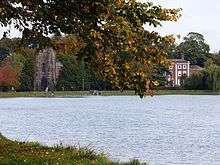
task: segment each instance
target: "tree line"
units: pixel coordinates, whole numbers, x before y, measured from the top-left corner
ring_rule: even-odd
[[[83,42],[79,48],[78,43],[82,42],[81,39],[76,36],[68,36],[64,37],[54,37],[52,43],[53,46],[57,53],[57,60],[62,63],[63,67],[56,85],[56,90],[109,90],[113,89],[111,84],[97,77],[96,73],[92,69],[80,50],[84,47]],[[188,78],[183,78],[182,84],[181,88],[187,89],[212,90],[216,91],[220,89],[220,68],[219,70],[220,62],[220,53],[210,53],[209,45],[206,43],[203,35],[195,32],[190,32],[183,40],[180,44],[172,44],[166,51],[169,59],[176,58],[183,58],[189,61],[193,65],[197,65],[204,68],[201,72],[193,74]],[[0,84],[1,88],[5,90],[13,88],[20,91],[30,91],[34,90],[35,61],[38,50],[37,45],[33,42],[28,42],[20,38],[11,38],[3,37],[0,41],[0,77],[1,81]],[[167,80],[163,73],[168,72],[168,65],[162,65],[156,64],[152,71],[152,79],[158,82],[158,86],[165,86]],[[129,58],[129,54],[123,53],[121,58]]]
[[[38,52],[38,48],[31,43],[31,44],[24,43],[21,38],[9,38],[5,37],[0,40],[0,86],[1,90],[6,91],[13,89],[19,91],[34,91],[35,65],[36,56]],[[54,44],[54,47],[57,51],[57,61],[61,62],[63,66],[56,85],[56,90],[107,90],[112,89],[110,84],[102,80],[97,79],[95,73],[89,67],[86,61],[82,60],[78,60],[76,55],[77,49],[75,44],[74,46],[74,42],[80,42],[76,39],[69,40],[68,38],[62,39],[57,39],[57,38],[53,40]],[[71,49],[66,46],[65,49],[59,47],[64,43],[70,46],[75,51],[68,52],[67,49]],[[71,43],[66,43],[71,40]]]

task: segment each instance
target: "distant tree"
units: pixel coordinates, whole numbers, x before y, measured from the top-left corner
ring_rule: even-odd
[[[59,56],[59,60],[63,65],[62,70],[58,79],[57,85],[57,89],[60,90],[84,90],[103,89],[107,88],[108,84],[107,85],[104,81],[100,81],[96,78],[95,74],[83,60],[80,61],[75,58],[77,58],[76,56],[68,55],[61,55],[63,56]]]
[[[192,75],[188,78],[186,80],[184,84],[185,88],[188,89],[195,89],[206,90],[219,91],[220,89],[220,66],[215,65],[213,61],[210,58],[205,64],[205,69],[202,71],[198,73],[196,73]]]
[[[24,48],[20,47],[22,48],[17,49],[16,53],[22,60],[23,58],[22,64],[23,62],[23,67],[21,72],[20,79],[21,84],[19,90],[24,91],[29,91],[33,90],[34,86],[35,67],[35,63],[36,55],[37,50],[35,49],[28,48]]]
[[[4,59],[11,53],[15,52],[16,49],[20,47],[20,40],[19,38],[15,38],[9,39],[11,38],[2,37],[4,38],[0,39],[0,62]]]
[[[5,59],[7,60],[4,60],[0,67],[0,87],[8,88],[9,89],[13,87],[16,88],[18,88],[20,84],[18,79],[18,75],[17,70],[13,67],[11,62],[10,59]]]
[[[3,37],[0,41],[0,48],[4,48],[5,49],[10,53],[12,53],[16,51],[16,49],[18,49],[21,45],[21,39],[19,38],[15,38],[9,39],[11,38],[5,38]]]
[[[152,75],[152,78],[158,81],[159,85],[158,83],[158,86],[165,86],[167,82],[166,78],[166,74],[164,74],[169,72],[169,71],[168,67],[166,67],[162,65],[156,65],[154,69],[154,71]]]
[[[207,90],[209,89],[206,81],[206,74],[205,76],[204,72],[199,72],[201,73],[196,73],[192,75],[184,81],[184,85],[183,83],[184,88],[191,90]]]
[[[207,75],[207,79],[206,79],[208,86],[208,88],[214,91],[219,91],[220,89],[220,66],[215,65],[214,62],[213,63],[210,59],[206,64],[205,74]]]
[[[5,48],[0,47],[0,63],[9,55],[9,51]]]
[[[60,90],[77,90],[83,81],[79,82],[78,77],[79,69],[78,65],[76,61],[76,57],[69,55],[63,55],[63,56],[59,58],[59,60],[62,64],[63,65],[62,70],[59,76],[59,78],[57,84],[57,89]]]
[[[220,66],[220,52],[216,53],[215,52],[212,56],[212,59],[215,64],[219,66]]]
[[[193,32],[190,32],[185,38],[184,36],[184,41],[177,46],[176,48],[175,55],[173,55],[177,58],[181,58],[183,57],[187,60],[191,62],[191,64],[198,65],[203,67],[204,66],[204,62],[209,58],[210,58],[210,48],[208,44],[206,43],[205,42],[204,36],[201,34]]]

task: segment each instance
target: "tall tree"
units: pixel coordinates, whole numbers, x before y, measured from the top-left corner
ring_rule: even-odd
[[[4,38],[0,39],[0,62],[4,60],[9,54],[14,52],[20,45],[20,39],[18,38],[9,39],[11,38],[2,37]]]
[[[2,63],[0,67],[0,87],[3,87],[8,88],[12,87],[16,88],[19,87],[20,84],[18,78],[19,80],[18,76],[19,78],[17,70],[13,67],[11,62],[10,59],[5,59]]]
[[[209,58],[210,58],[210,48],[208,44],[206,43],[205,42],[204,36],[201,34],[193,32],[190,32],[185,38],[184,36],[184,41],[177,46],[176,51],[176,56],[177,58],[181,58],[183,57],[187,60],[191,62],[191,64],[198,65],[203,67],[204,66],[204,62]]]
[[[20,80],[21,84],[19,90],[25,91],[29,91],[33,90],[34,86],[35,67],[36,51],[37,51],[36,49],[26,48],[20,47],[22,48],[17,49],[15,53],[18,59],[19,57],[21,64],[22,62],[22,69],[20,75]]]
[[[0,47],[0,63],[9,55],[9,51],[7,49],[3,48]]]
[[[2,0],[0,3],[0,23],[3,25],[14,24],[16,28],[23,32],[23,37],[32,39],[35,38],[44,39],[49,34],[59,35],[64,34],[74,34],[79,36],[85,44],[81,51],[85,59],[90,63],[92,68],[102,79],[106,80],[116,87],[123,89],[127,87],[134,89],[141,96],[147,94],[157,84],[152,77],[151,71],[155,64],[166,64],[166,54],[163,50],[173,42],[173,38],[169,36],[163,37],[156,33],[144,30],[143,25],[148,24],[152,26],[160,26],[160,21],[176,21],[179,16],[179,9],[166,9],[149,2],[145,3],[136,2],[136,0],[48,0]],[[129,55],[129,59],[121,59],[120,52],[125,52]],[[49,42],[44,42],[43,46],[51,45]]]

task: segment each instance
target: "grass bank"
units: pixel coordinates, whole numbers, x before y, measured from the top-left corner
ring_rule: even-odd
[[[110,160],[105,156],[102,154],[97,154],[93,151],[88,149],[81,149],[69,147],[69,148],[60,147],[60,146],[55,147],[51,147],[41,146],[40,144],[36,143],[25,143],[14,141],[12,141],[6,138],[0,134],[0,164],[3,165],[18,165],[16,164],[23,165],[41,165],[45,164],[50,165],[145,165],[138,162],[140,161],[135,160],[125,163],[114,162]]]
[[[58,92],[54,92],[53,95],[51,93],[39,92],[0,92],[0,98],[11,97],[72,97],[89,96],[91,95],[89,91],[56,91]],[[155,95],[220,95],[220,91],[218,92],[209,91],[203,90],[157,90],[159,91],[155,91]],[[131,90],[127,91],[122,91],[124,92],[118,91],[101,91],[101,95],[104,96],[131,96],[135,95],[135,92]]]

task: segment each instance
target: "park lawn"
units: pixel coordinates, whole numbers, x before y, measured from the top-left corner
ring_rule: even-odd
[[[77,148],[71,147],[65,148],[60,146],[54,147],[50,147],[42,146],[38,143],[24,143],[10,140],[4,137],[0,134],[0,164],[3,165],[18,165],[16,164],[23,165],[41,165],[45,164],[50,165],[141,165],[140,161],[134,160],[130,162],[126,163],[124,163],[114,162],[108,159],[105,155],[101,154],[96,154],[93,150],[84,148],[79,149]]]
[[[0,92],[0,98],[15,97],[76,97],[87,96],[91,96],[90,92],[88,91],[57,91],[52,94],[51,92],[46,93],[44,92]],[[220,95],[220,91],[216,92],[204,90],[155,90],[155,95]],[[127,90],[122,92],[120,91],[101,91],[101,95],[104,96],[135,96],[135,92],[131,90]]]
[[[47,92],[0,92],[0,98],[9,97],[76,97],[87,96],[91,96],[91,93],[88,91],[58,91],[51,93],[52,92],[45,93]],[[101,95],[104,96],[116,96],[131,95],[135,95],[135,92],[133,91],[122,91],[124,92],[118,91],[101,91]]]

